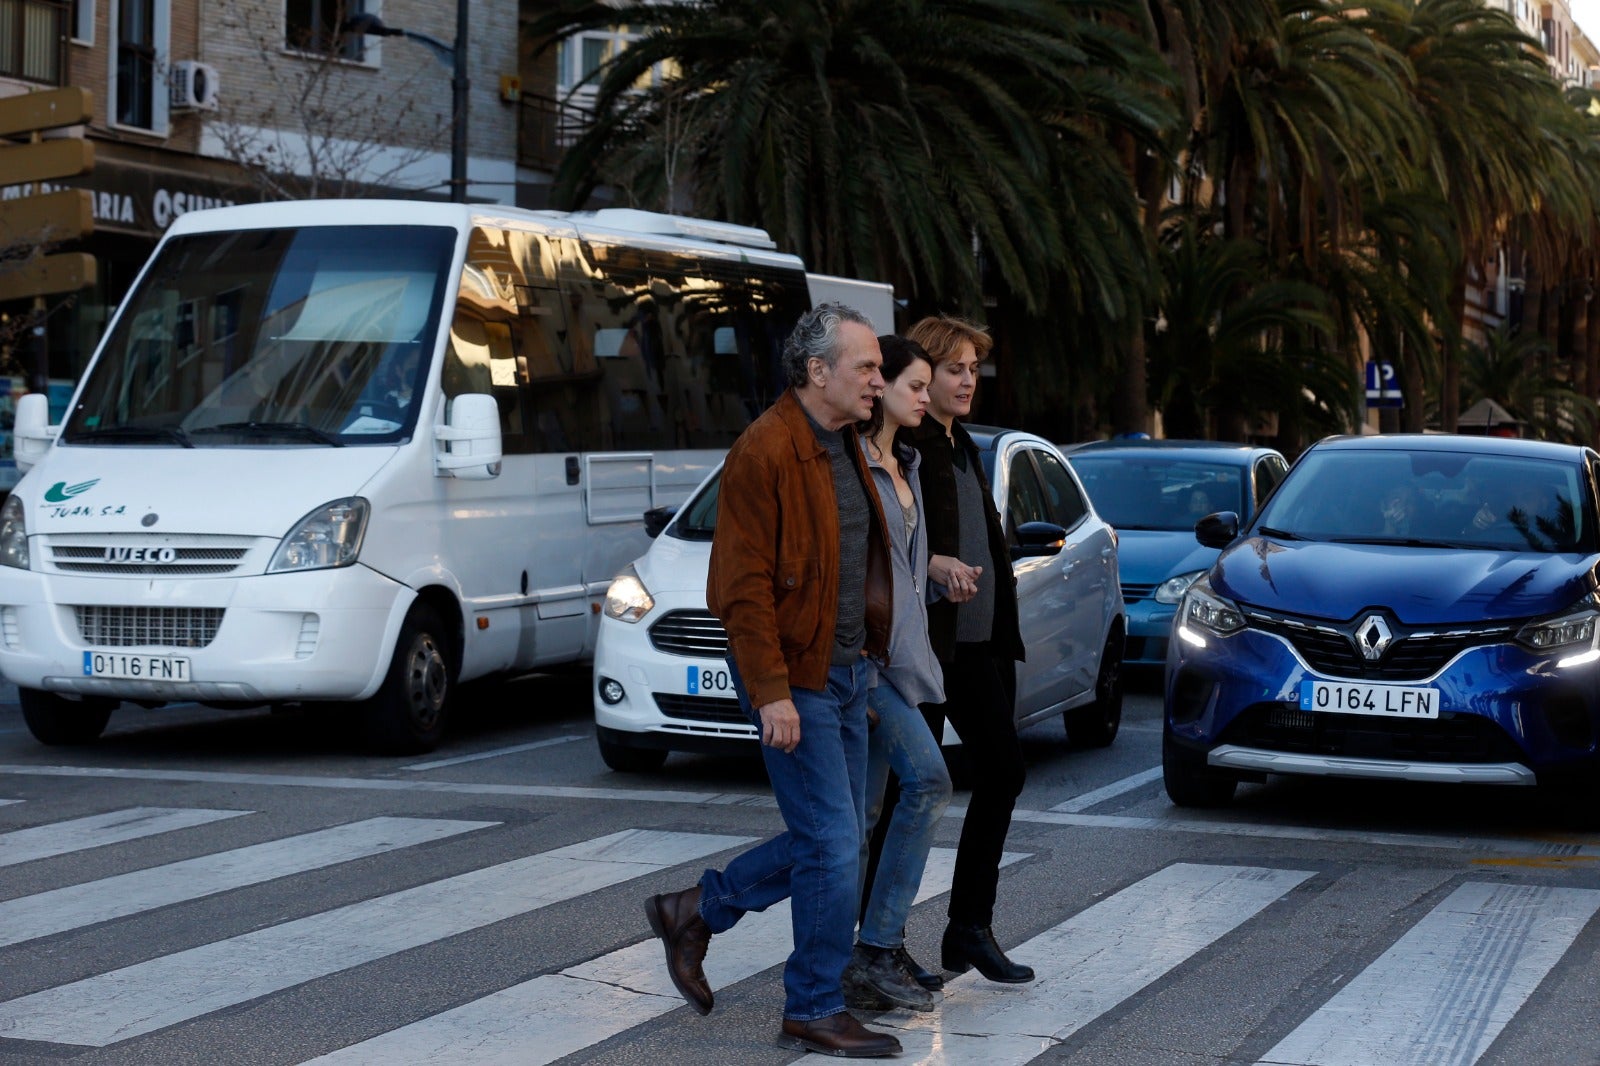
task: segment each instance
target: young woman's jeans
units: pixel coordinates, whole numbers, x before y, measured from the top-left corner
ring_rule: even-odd
[[[904,945],[904,926],[922,879],[935,828],[950,802],[952,785],[940,748],[919,710],[909,704],[891,683],[882,679],[868,694],[869,704],[879,717],[878,725],[870,732],[866,784],[868,832],[861,841],[860,868],[865,878],[872,830],[882,813],[889,773],[892,769],[899,784],[899,797],[892,810],[871,886],[863,886],[864,909],[859,937],[863,944],[893,949]]]
[[[865,831],[864,792],[868,737],[866,712],[868,668],[864,662],[829,669],[826,691],[790,689],[800,720],[800,742],[792,754],[763,744],[760,748],[787,831],[735,857],[723,870],[707,870],[701,880],[700,913],[714,934],[728,930],[747,912],[761,910],[790,897],[794,945],[784,970],[785,1018],[803,1021],[819,1019],[846,1010],[840,979],[851,954],[858,898],[858,854]],[[759,714],[749,703],[742,681],[729,661],[743,712],[759,727]]]

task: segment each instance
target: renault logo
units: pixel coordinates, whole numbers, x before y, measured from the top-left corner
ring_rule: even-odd
[[[1355,641],[1364,658],[1371,662],[1379,660],[1393,641],[1393,635],[1384,618],[1377,614],[1371,614],[1361,621],[1355,630]]]

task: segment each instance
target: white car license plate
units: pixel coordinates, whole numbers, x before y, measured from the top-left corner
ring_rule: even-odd
[[[1440,691],[1436,688],[1427,688],[1328,682],[1304,680],[1300,688],[1300,709],[1304,711],[1386,716],[1406,718],[1437,719],[1440,711]]]
[[[729,668],[724,663],[712,665],[704,664],[688,666],[685,693],[690,695],[737,698]]]
[[[190,660],[185,657],[84,651],[83,656],[83,675],[89,677],[186,682],[190,680]]]

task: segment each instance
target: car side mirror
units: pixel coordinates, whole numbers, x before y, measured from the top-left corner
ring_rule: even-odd
[[[49,448],[59,429],[48,424],[48,399],[44,393],[28,393],[21,396],[16,403],[13,432],[15,461],[18,471],[26,471],[38,462]]]
[[[659,536],[675,515],[678,509],[677,505],[664,505],[647,510],[643,513],[644,527],[647,536],[653,539]]]
[[[1011,546],[1010,553],[1013,560],[1027,557],[1056,556],[1064,547],[1067,533],[1065,528],[1055,523],[1043,521],[1035,521],[1019,524],[1015,531],[1017,543]]]
[[[1206,548],[1224,549],[1239,537],[1239,516],[1233,511],[1224,511],[1205,516],[1196,523],[1194,528],[1196,540]]]
[[[435,475],[460,479],[481,480],[496,477],[500,473],[503,454],[499,408],[494,396],[486,394],[463,394],[451,401],[448,425],[435,427]]]

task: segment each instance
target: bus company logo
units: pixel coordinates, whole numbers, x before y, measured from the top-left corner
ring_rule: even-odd
[[[46,502],[56,504],[67,502],[76,497],[86,492],[98,483],[98,478],[69,486],[65,481],[58,482],[45,491],[43,498]]]
[[[172,563],[177,559],[176,549],[169,547],[152,547],[144,548],[107,546],[103,552],[104,561],[108,563],[140,564],[147,563]]]

